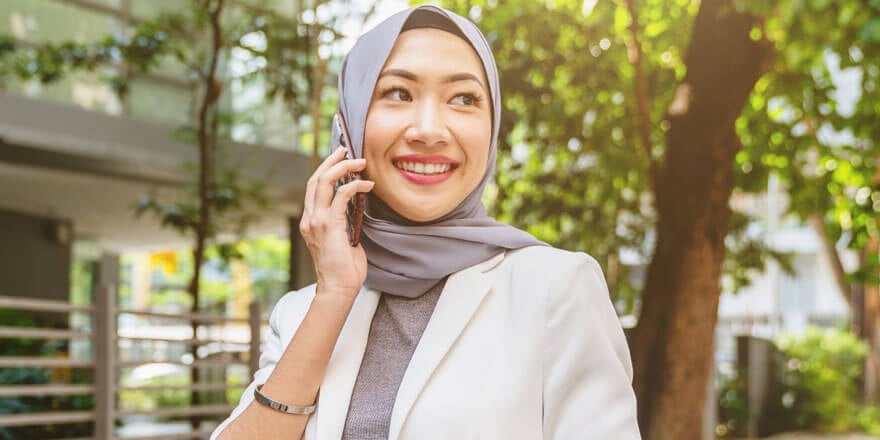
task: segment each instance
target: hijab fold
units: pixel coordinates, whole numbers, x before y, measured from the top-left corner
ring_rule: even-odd
[[[369,196],[362,229],[361,242],[367,256],[368,270],[365,286],[403,297],[417,297],[448,275],[483,261],[503,251],[535,245],[546,245],[526,232],[488,217],[481,199],[485,188],[493,175],[496,158],[501,106],[497,68],[488,43],[477,27],[470,21],[449,11],[433,6],[421,6],[397,13],[362,35],[343,61],[339,78],[339,111],[346,122],[356,157],[363,157],[363,142],[366,118],[377,79],[400,33],[411,28],[428,27],[443,29],[468,41],[482,62],[492,97],[493,126],[487,169],[479,184],[455,209],[438,219],[425,223],[414,223],[398,214],[373,195]]]

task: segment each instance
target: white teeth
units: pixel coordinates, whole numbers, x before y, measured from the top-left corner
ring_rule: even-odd
[[[395,166],[404,170],[415,173],[429,175],[446,173],[452,168],[452,164],[431,164],[408,162],[394,162]]]

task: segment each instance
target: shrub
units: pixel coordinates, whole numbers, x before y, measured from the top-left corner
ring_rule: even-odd
[[[93,409],[93,395],[61,396],[46,395],[29,397],[8,397],[0,398],[0,415],[68,410],[72,411]],[[91,423],[68,423],[0,428],[0,440],[45,440],[55,438],[81,437],[92,435],[93,428]],[[49,341],[21,338],[0,339],[0,352],[7,356],[14,355],[24,356],[57,355],[64,352],[64,346],[56,341]],[[53,371],[45,368],[0,368],[0,385],[38,385],[53,383]],[[31,327],[35,325],[35,321],[26,315],[10,310],[0,310],[0,321],[6,325],[20,327]],[[89,372],[68,369],[64,372],[68,377],[68,383],[89,383]],[[54,373],[59,374],[57,368]]]
[[[759,434],[764,436],[787,431],[817,431],[834,432],[859,431],[874,434],[880,433],[880,407],[860,404],[859,384],[862,377],[865,357],[868,351],[867,345],[846,330],[809,328],[804,333],[783,335],[774,342],[777,352],[772,361],[774,383],[769,384],[762,414],[757,414]],[[737,371],[730,375],[720,377],[718,394],[719,419],[718,436],[743,436],[750,412],[746,392],[747,387],[745,372]]]
[[[847,331],[810,327],[801,335],[783,335],[775,342],[782,355],[777,370],[781,384],[780,393],[777,399],[780,429],[807,429],[823,431],[849,431],[857,428],[858,415],[861,410],[858,385],[863,372],[864,361],[868,350],[866,344]]]

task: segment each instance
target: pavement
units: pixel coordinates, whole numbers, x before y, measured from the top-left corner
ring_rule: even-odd
[[[829,434],[807,433],[785,433],[762,439],[765,440],[880,440],[880,436],[873,436],[862,434]]]

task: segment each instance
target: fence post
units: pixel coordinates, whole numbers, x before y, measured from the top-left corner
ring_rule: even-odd
[[[259,368],[259,359],[261,352],[261,326],[262,318],[261,307],[260,303],[256,301],[252,301],[249,306],[249,313],[250,341],[249,360],[250,376],[252,377]]]
[[[93,342],[94,346],[94,377],[95,387],[94,402],[95,412],[94,433],[95,439],[106,440],[115,440],[115,394],[116,378],[115,371],[117,340],[116,291],[113,285],[102,284],[97,288],[96,293],[94,312]]]
[[[767,401],[767,397],[775,386],[773,357],[774,353],[774,347],[771,341],[756,337],[743,335],[737,337],[737,365],[740,370],[745,372],[746,382],[746,394],[748,413],[748,421],[746,427],[746,435],[750,437],[757,437],[765,434],[763,427],[768,417],[764,411]]]

